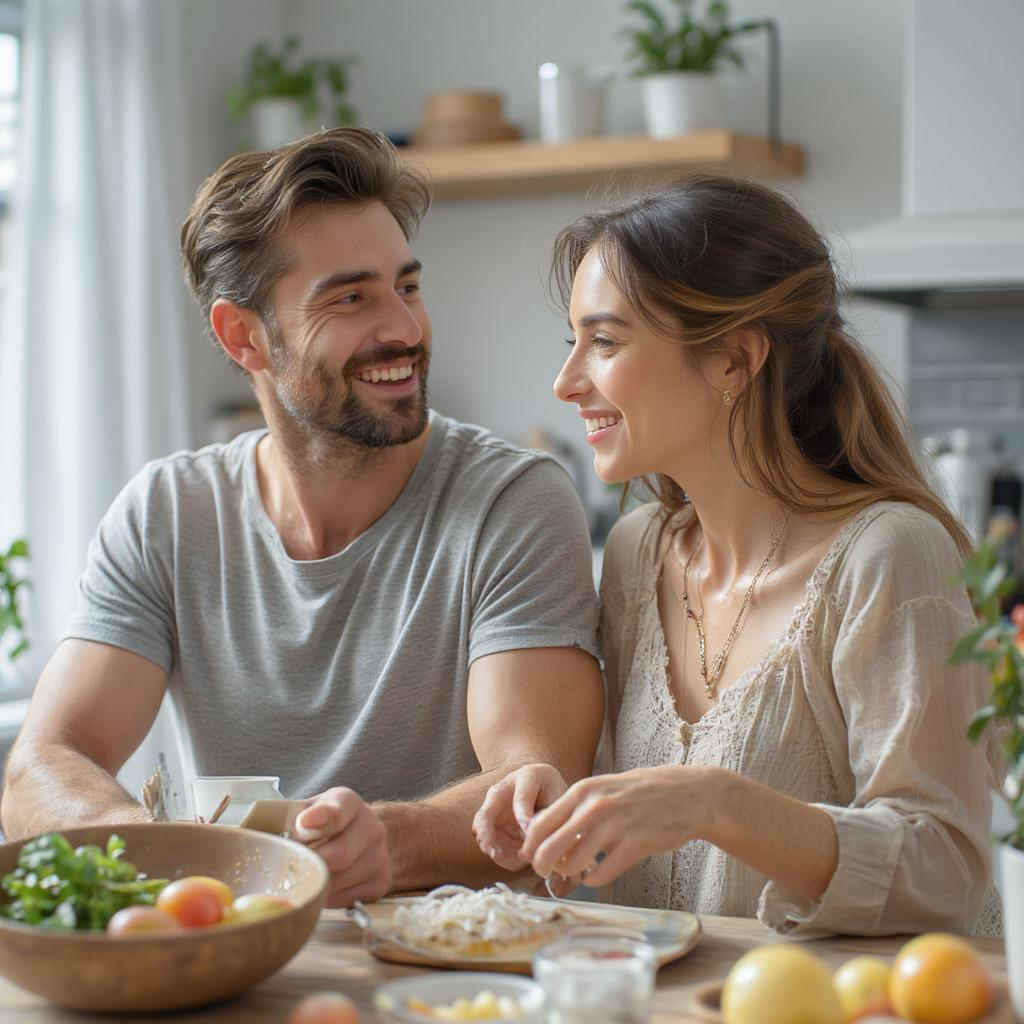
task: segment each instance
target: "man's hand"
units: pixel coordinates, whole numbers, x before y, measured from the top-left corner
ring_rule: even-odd
[[[502,780],[491,786],[473,820],[472,829],[480,848],[501,867],[511,870],[520,870],[528,863],[519,852],[533,817],[540,811],[548,807],[566,792],[568,786],[560,772],[551,765],[539,763],[524,766],[506,775]]]
[[[333,908],[350,908],[358,900],[370,902],[383,896],[390,890],[391,870],[384,825],[372,809],[353,790],[338,787],[314,797],[296,819],[295,838],[318,851],[330,871],[326,906]]]

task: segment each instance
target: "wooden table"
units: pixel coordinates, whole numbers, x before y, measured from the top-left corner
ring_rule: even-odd
[[[106,1021],[126,1023],[154,1019],[171,1024],[206,1024],[210,1022],[235,1022],[249,1024],[283,1024],[292,1005],[302,997],[317,990],[332,989],[345,992],[359,1005],[364,1023],[382,1020],[371,1008],[374,987],[384,980],[418,973],[420,969],[378,962],[362,949],[360,930],[346,920],[343,911],[325,911],[310,942],[282,971],[239,997],[197,1010],[153,1017],[84,1015],[63,1010],[0,979],[0,1021],[29,1024],[83,1024]],[[697,947],[686,957],[660,970],[650,1024],[691,1024],[696,1019],[685,1010],[693,990],[707,982],[723,978],[738,957],[756,945],[779,940],[775,934],[752,919],[706,917],[702,918],[703,934]],[[904,940],[897,938],[870,939],[845,937],[807,942],[803,945],[825,959],[833,968],[854,955],[868,953],[892,957]],[[1007,969],[1001,940],[979,939],[972,940],[994,977],[1005,982]]]

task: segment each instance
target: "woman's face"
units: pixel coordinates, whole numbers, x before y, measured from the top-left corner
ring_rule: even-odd
[[[679,342],[655,332],[637,315],[605,271],[598,249],[591,249],[580,265],[574,279],[569,312],[573,348],[553,386],[559,400],[577,405],[586,425],[587,439],[594,452],[594,469],[601,479],[612,484],[645,474],[665,473],[680,482],[694,454],[705,463],[712,451],[711,434],[722,408],[722,394],[706,382]]]

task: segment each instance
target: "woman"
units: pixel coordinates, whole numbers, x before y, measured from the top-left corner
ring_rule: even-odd
[[[916,464],[899,414],[881,377],[842,324],[836,278],[824,240],[787,199],[757,184],[705,176],[580,220],[559,234],[552,273],[569,308],[571,352],[554,386],[559,399],[579,406],[599,477],[612,484],[644,476],[657,499],[621,519],[608,539],[602,583],[602,629],[615,772],[567,785],[550,765],[528,765],[492,788],[473,825],[482,848],[505,868],[531,866],[541,877],[585,875],[590,886],[612,885],[618,903],[757,917],[782,933],[884,933],[992,928],[989,769],[986,752],[964,739],[966,722],[983,701],[986,682],[975,666],[948,666],[946,657],[974,620],[965,592],[951,581],[969,544],[963,528],[935,496]]]

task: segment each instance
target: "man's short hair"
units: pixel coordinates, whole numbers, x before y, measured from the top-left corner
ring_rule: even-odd
[[[186,279],[197,299],[209,331],[209,312],[217,297],[256,311],[263,320],[273,320],[273,308],[270,296],[273,285],[289,266],[288,256],[276,242],[297,213],[314,206],[353,205],[380,202],[392,213],[408,240],[414,234],[431,203],[430,185],[422,176],[406,167],[392,143],[380,133],[361,128],[338,128],[319,132],[273,151],[241,153],[231,158],[202,184],[181,230],[181,252]]]

